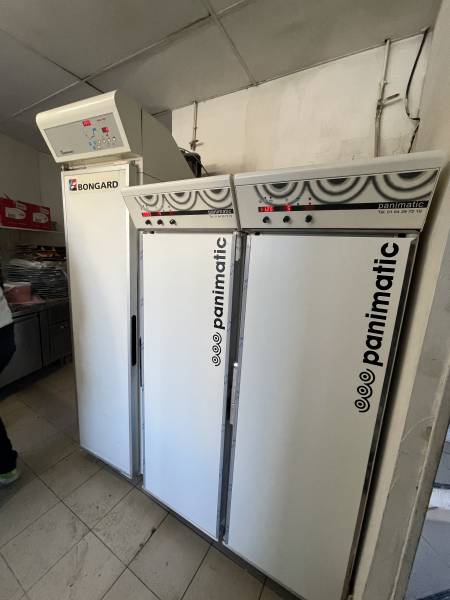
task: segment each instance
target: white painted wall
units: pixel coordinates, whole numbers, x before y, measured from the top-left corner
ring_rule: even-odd
[[[449,317],[448,288],[442,301],[434,296],[450,231],[450,169],[448,165],[441,177],[424,234],[421,239],[420,260],[416,268],[414,289],[410,304],[410,319],[399,367],[397,384],[391,400],[393,408],[386,432],[386,440],[359,574],[355,598],[371,600],[401,598],[420,531],[420,526],[441,448],[445,430],[448,424],[449,400],[444,394],[450,361],[448,338],[439,339],[437,335],[427,345],[425,335],[432,316],[431,310],[433,301],[444,305],[441,316],[441,332],[446,331]],[[435,28],[421,106],[421,125],[417,137],[416,150],[443,150],[450,156],[450,0],[444,0]]]
[[[33,148],[0,133],[0,196],[7,195],[13,199],[47,206],[51,208],[52,220],[56,221],[58,232],[36,231],[17,231],[0,228],[0,257],[7,258],[17,243],[32,243],[56,245],[64,244],[64,230],[61,193],[59,179],[59,169],[49,155],[39,152]]]
[[[39,175],[42,204],[50,207],[52,216],[52,220],[56,222],[58,231],[64,231],[64,221],[63,206],[61,184],[61,170],[60,165],[56,164],[53,158],[50,154],[38,152]]]
[[[39,165],[38,152],[30,147],[0,133],[0,196],[7,195],[15,199],[32,202],[39,205],[41,197],[39,177]]]
[[[366,158],[373,155],[373,140],[375,108],[384,57],[384,48],[380,47],[337,60],[242,91],[199,103],[197,139],[201,142],[197,149],[210,174],[247,171]],[[401,153],[407,150],[412,129],[401,101],[386,107],[383,115],[382,132],[382,154]],[[386,96],[398,92],[403,96],[408,78],[420,41],[420,35],[393,44],[390,64],[387,76]],[[172,133],[180,146],[187,148],[192,137],[193,106],[172,111]],[[411,107],[414,112],[419,104],[429,44],[427,43],[418,66],[411,94]]]

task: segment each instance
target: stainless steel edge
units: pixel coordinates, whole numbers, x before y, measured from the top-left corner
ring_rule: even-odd
[[[245,321],[246,300],[248,283],[248,276],[251,248],[251,234],[246,239],[243,268],[242,275],[242,280],[240,288],[240,297],[236,303],[239,310],[239,317],[237,347],[235,351],[237,366],[234,376],[235,391],[234,396],[234,410],[235,412],[230,434],[231,435],[230,446],[228,476],[228,483],[225,497],[226,501],[224,520],[224,527],[225,529],[223,539],[226,545],[228,541],[229,525],[231,506],[235,449],[238,417],[239,397],[239,390],[242,362],[243,340]]]
[[[235,231],[232,235],[232,248],[230,258],[230,265],[228,299],[228,306],[226,348],[227,350],[225,357],[224,379],[222,409],[222,416],[219,469],[218,498],[216,528],[216,537],[219,541],[221,534],[222,506],[222,493],[224,480],[227,480],[227,474],[223,472],[226,471],[225,456],[226,433],[227,421],[227,411],[229,400],[229,385],[232,374],[232,367],[233,361],[231,357],[231,348],[233,341],[231,336],[232,332],[234,312],[233,300],[235,285],[235,261],[238,239],[238,235]]]

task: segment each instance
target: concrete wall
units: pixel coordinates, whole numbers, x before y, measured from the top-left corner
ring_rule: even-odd
[[[371,600],[402,598],[420,533],[421,525],[441,451],[450,412],[448,392],[448,375],[450,363],[448,263],[442,262],[450,230],[450,169],[448,165],[442,176],[421,243],[420,260],[416,270],[415,285],[410,303],[409,326],[405,333],[398,378],[392,401],[391,417],[387,424],[384,450],[360,567],[355,598]],[[416,150],[444,149],[450,157],[450,0],[444,0],[435,28],[421,106],[421,125],[417,137]],[[442,290],[435,293],[440,279]]]
[[[373,155],[374,114],[384,57],[384,48],[380,47],[331,62],[242,91],[200,103],[198,107],[198,151],[210,174],[245,171],[366,158]],[[382,154],[405,152],[408,148],[412,127],[401,101],[386,107],[383,115],[382,134]],[[420,41],[420,35],[393,44],[386,91],[386,95],[397,93],[404,94],[406,84]],[[193,107],[189,106],[172,112],[172,132],[179,145],[188,149],[192,137]],[[412,110],[416,111],[419,104],[429,44],[428,42],[418,66],[412,89]]]

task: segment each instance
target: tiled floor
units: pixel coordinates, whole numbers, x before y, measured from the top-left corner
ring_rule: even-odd
[[[278,600],[285,595],[272,590],[262,577],[250,572],[223,554],[142,492],[139,488],[78,447],[72,366],[68,365],[39,378],[28,386],[0,400],[0,415],[20,456],[21,479],[8,488],[0,489],[0,600],[230,600]]]

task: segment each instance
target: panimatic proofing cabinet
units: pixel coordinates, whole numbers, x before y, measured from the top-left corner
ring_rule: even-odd
[[[346,595],[367,496],[368,486],[392,369],[419,232],[423,227],[443,157],[429,153],[333,167],[245,174],[235,176],[237,203],[242,229],[248,233],[243,284],[242,313],[235,387],[231,410],[233,437],[226,546],[306,600],[339,600]]]

